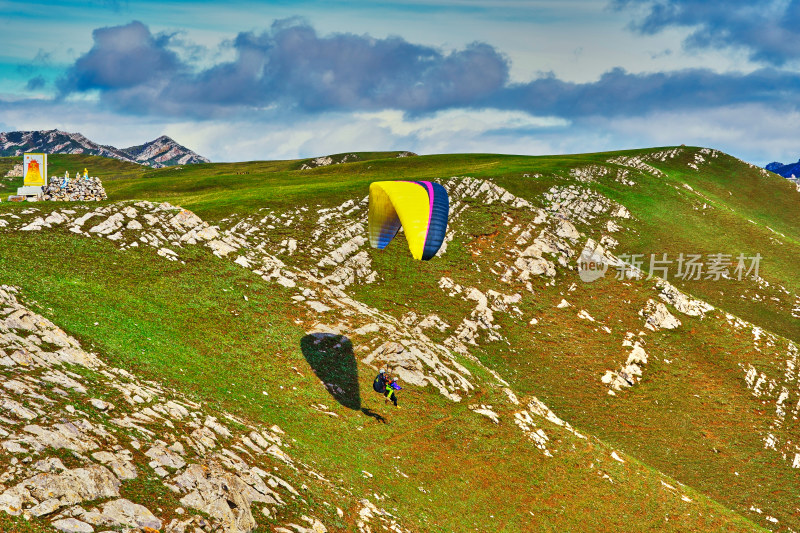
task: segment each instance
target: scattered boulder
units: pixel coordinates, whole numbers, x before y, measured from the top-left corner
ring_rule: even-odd
[[[491,405],[479,404],[481,405],[470,405],[469,409],[476,413],[484,416],[488,418],[495,424],[499,424],[499,415],[493,410]]]
[[[121,213],[115,213],[104,221],[91,228],[88,232],[93,233],[98,233],[102,235],[107,235],[112,233],[121,228],[124,220],[124,215]]]

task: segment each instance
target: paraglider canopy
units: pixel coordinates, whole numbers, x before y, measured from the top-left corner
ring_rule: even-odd
[[[445,237],[449,214],[449,200],[446,190],[438,183],[423,181],[383,181],[370,184],[368,229],[372,248],[384,249],[402,226],[413,258],[419,260],[428,260],[436,255]]]

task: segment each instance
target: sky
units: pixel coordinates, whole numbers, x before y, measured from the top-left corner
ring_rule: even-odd
[[[684,144],[717,148],[754,164],[797,161],[800,151],[800,0],[729,1],[697,0],[410,0],[315,0],[246,2],[101,0],[48,2],[0,0],[0,131],[55,129],[81,133],[96,142],[121,147],[137,145],[165,134],[214,161],[302,158],[351,151],[408,150],[421,154],[470,152],[529,154],[577,153]]]

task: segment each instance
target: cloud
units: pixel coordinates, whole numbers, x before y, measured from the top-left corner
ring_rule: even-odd
[[[535,114],[557,115],[563,117],[641,115],[655,110],[704,109],[741,103],[770,103],[784,107],[796,108],[800,102],[800,74],[768,68],[745,74],[737,73],[716,73],[708,69],[691,69],[669,72],[634,74],[618,68],[605,73],[596,82],[578,83],[566,82],[551,76],[539,78],[528,83],[511,86],[495,95],[490,103],[498,108],[523,110]]]
[[[47,68],[52,66],[52,54],[40,48],[34,58],[29,62],[17,65],[16,69],[18,73],[25,75],[32,75],[42,68]]]
[[[79,58],[59,81],[58,86],[62,94],[94,90],[111,92],[162,83],[165,79],[180,74],[184,67],[175,53],[166,48],[170,36],[153,36],[147,26],[135,20],[127,25],[96,29],[93,33],[94,45],[90,51]]]
[[[233,42],[237,58],[194,73],[168,47],[170,38],[154,36],[141,22],[95,30],[93,49],[78,59],[59,83],[62,94],[99,90],[104,100],[120,109],[136,112],[157,111],[171,113],[214,113],[233,106],[263,107],[277,104],[292,106],[308,111],[397,108],[421,112],[471,104],[494,93],[507,83],[509,66],[505,57],[488,44],[474,43],[448,54],[432,47],[412,44],[399,37],[376,39],[366,35],[338,34],[320,37],[311,26],[294,19],[275,22],[269,31],[259,34],[248,32],[240,33]]]
[[[712,2],[704,0],[613,0],[612,5],[618,9],[631,9],[638,15],[632,27],[643,34],[654,34],[671,27],[691,28],[692,32],[683,43],[689,49],[737,47],[747,50],[752,60],[777,66],[796,61],[800,56],[800,33],[797,28],[800,24],[800,0],[768,0],[760,2],[749,0],[731,0],[723,2]]]
[[[634,116],[661,110],[702,109],[748,103],[764,103],[795,110],[800,104],[800,74],[771,67],[745,73],[693,69],[637,74],[616,67],[593,81],[582,83],[565,81],[547,73],[525,83],[508,83],[509,61],[489,44],[475,43],[447,54],[433,47],[410,43],[399,37],[376,39],[367,35],[337,34],[321,36],[309,25],[297,19],[276,21],[268,31],[239,33],[231,43],[236,57],[195,71],[170,48],[184,42],[172,35],[154,35],[140,22],[95,30],[93,48],[78,59],[58,83],[63,97],[98,93],[101,101],[119,111],[142,115],[165,115],[184,118],[206,119],[268,113],[272,109],[308,113],[348,111],[371,112],[395,110],[418,116],[449,109],[495,109],[524,112],[536,116],[557,116],[568,120],[586,116]]]
[[[610,121],[595,119],[582,122],[582,127],[590,131],[604,130],[613,136],[618,146],[664,146],[682,144],[715,148],[762,166],[773,160],[786,161],[797,161],[800,142],[800,132],[795,126],[800,119],[800,110],[780,110],[761,104],[740,104],[709,109],[689,111],[658,111],[635,117],[620,117]]]
[[[0,99],[1,132],[16,129],[58,129],[81,133],[98,143],[125,146],[140,144],[165,134],[214,161],[291,159],[354,151],[409,150],[422,154],[470,152],[538,155],[578,153],[684,144],[713,147],[761,165],[774,160],[796,161],[800,132],[795,126],[800,120],[800,110],[779,110],[770,105],[751,103],[690,110],[657,109],[635,116],[585,116],[569,121],[535,116],[517,111],[477,110],[446,110],[423,116],[412,116],[401,111],[300,113],[274,109],[259,115],[245,115],[200,121],[164,116],[137,116],[101,109],[94,102],[31,100],[4,102]]]
[[[235,55],[215,56],[201,51],[207,60],[198,67],[180,34],[154,34],[141,22],[95,30],[93,47],[74,62],[58,82],[61,97],[51,101],[37,100],[34,105],[43,112],[37,122],[0,100],[0,110],[10,120],[44,128],[57,127],[90,135],[93,127],[100,139],[114,139],[144,132],[127,141],[103,141],[119,145],[136,144],[165,133],[214,160],[303,157],[348,151],[406,149],[422,153],[473,151],[532,154],[597,151],[681,143],[709,145],[754,161],[797,158],[790,153],[800,139],[789,127],[800,113],[800,73],[771,66],[750,72],[718,72],[702,68],[637,74],[617,67],[588,82],[567,81],[552,74],[541,74],[526,83],[510,82],[507,56],[488,44],[476,43],[448,52],[395,37],[380,38],[343,33],[320,35],[305,22],[293,19],[275,22],[266,32],[242,32],[223,45]],[[30,90],[42,81],[35,78],[29,81]]]
[[[445,136],[465,138],[491,132],[524,131],[544,131],[569,125],[569,121],[556,117],[541,117],[518,111],[506,111],[490,109],[474,110],[453,109],[441,111],[425,116],[410,116],[398,110],[387,110],[378,112],[356,113],[354,116],[361,120],[371,121],[387,128],[394,136],[413,136],[422,140]]]
[[[33,78],[29,79],[26,85],[26,90],[33,91],[44,88],[46,81],[44,77],[40,75]]]
[[[562,121],[536,118],[524,113],[486,110],[476,111],[446,110],[423,117],[412,117],[400,111],[392,110],[376,112],[333,112],[316,115],[307,114],[279,117],[269,121],[217,120],[168,128],[167,134],[216,161],[248,160],[253,158],[290,159],[357,151],[410,150],[420,154],[472,152],[547,154],[555,150],[561,132],[551,135],[551,131],[567,129]],[[512,131],[499,132],[502,127],[520,128]],[[538,129],[535,133],[529,129],[533,125]]]

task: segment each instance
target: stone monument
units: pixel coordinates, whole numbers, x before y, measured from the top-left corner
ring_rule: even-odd
[[[43,188],[47,175],[47,154],[43,153],[25,153],[23,156],[23,187],[18,188],[17,195],[24,197],[28,200],[37,200],[42,196]]]

